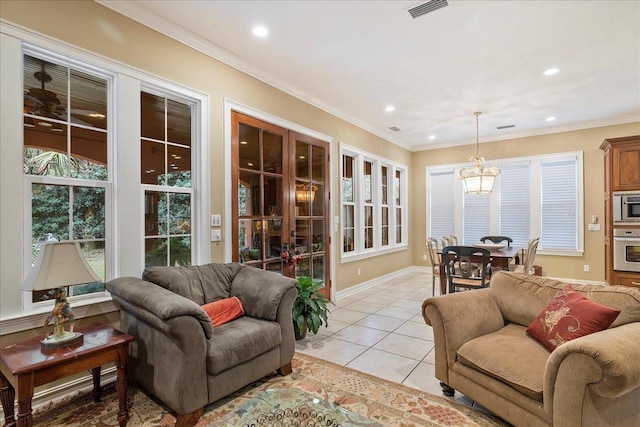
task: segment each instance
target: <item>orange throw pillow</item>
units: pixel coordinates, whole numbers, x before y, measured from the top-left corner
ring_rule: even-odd
[[[563,290],[559,291],[551,301],[528,327],[526,333],[537,340],[547,348],[552,351],[560,345],[570,340],[606,329],[612,324],[619,314],[620,310],[597,303],[590,300],[580,293],[573,290],[572,286],[566,286]]]
[[[201,306],[211,320],[212,325],[216,327],[242,316],[244,314],[244,310],[240,301],[236,296],[224,299],[218,300]]]

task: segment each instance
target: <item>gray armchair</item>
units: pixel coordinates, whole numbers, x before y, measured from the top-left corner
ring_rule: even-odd
[[[158,398],[177,414],[177,427],[194,425],[201,416],[205,405],[215,401],[276,370],[283,375],[290,373],[295,346],[292,317],[292,305],[297,293],[295,280],[262,270],[237,264],[210,264],[199,266],[177,267],[152,267],[144,271],[143,280],[130,277],[118,278],[107,283],[107,288],[120,309],[122,330],[136,338],[130,345],[128,375],[131,380]],[[214,328],[201,306],[206,303],[233,296],[238,297],[243,305],[246,315]]]

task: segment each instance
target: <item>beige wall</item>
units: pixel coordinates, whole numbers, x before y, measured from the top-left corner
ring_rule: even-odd
[[[27,7],[23,1],[3,1],[0,16],[4,19],[81,48],[208,94],[210,98],[210,169],[211,179],[210,212],[215,213],[224,212],[225,202],[221,184],[224,180],[223,146],[224,130],[223,104],[225,98],[281,118],[334,138],[332,161],[334,181],[332,190],[335,215],[340,212],[337,196],[339,192],[339,143],[343,142],[408,166],[411,162],[411,153],[340,119],[169,38],[92,1],[56,1],[38,2],[37,7]],[[412,265],[412,260],[406,250],[385,256],[384,264],[375,258],[336,266],[336,291]],[[224,261],[223,245],[215,242],[211,247],[211,262]],[[333,255],[339,253],[339,238],[334,234]],[[362,275],[355,275],[358,267]]]
[[[499,159],[575,151],[584,151],[584,207],[585,223],[589,222],[592,215],[598,215],[601,226],[604,219],[604,168],[603,151],[598,148],[605,139],[640,134],[640,123],[603,127],[494,142],[481,143],[480,154],[487,159]],[[580,257],[536,255],[536,265],[542,266],[544,276],[593,281],[604,281],[604,227],[599,231],[585,231],[584,255]],[[467,146],[425,151],[413,153],[411,167],[412,193],[413,197],[411,209],[413,213],[412,236],[426,236],[426,166],[432,166],[465,162],[474,153],[474,146]],[[412,251],[414,265],[427,265],[421,258],[426,252],[424,243],[413,240]],[[587,264],[591,267],[588,273],[583,271],[583,264]]]

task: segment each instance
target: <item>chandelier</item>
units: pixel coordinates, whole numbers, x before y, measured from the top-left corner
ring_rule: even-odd
[[[296,185],[296,192],[295,190],[296,198],[296,202],[299,203],[313,202],[315,198],[315,194],[318,189],[317,185],[306,183],[301,183]]]
[[[500,169],[497,167],[483,167],[484,158],[479,156],[478,125],[478,116],[482,113],[480,112],[473,113],[476,118],[476,155],[468,160],[473,161],[474,165],[473,167],[463,168],[458,172],[458,178],[463,181],[465,194],[476,194],[491,193],[492,191],[496,176],[500,175]]]

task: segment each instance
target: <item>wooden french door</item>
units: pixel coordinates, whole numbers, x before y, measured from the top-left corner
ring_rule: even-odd
[[[290,277],[307,276],[324,284],[323,293],[328,299],[330,292],[330,274],[329,167],[329,147],[327,143],[236,112],[232,112],[232,235],[233,261],[279,273]],[[289,264],[280,257],[284,250],[297,254],[300,260],[294,264]]]

